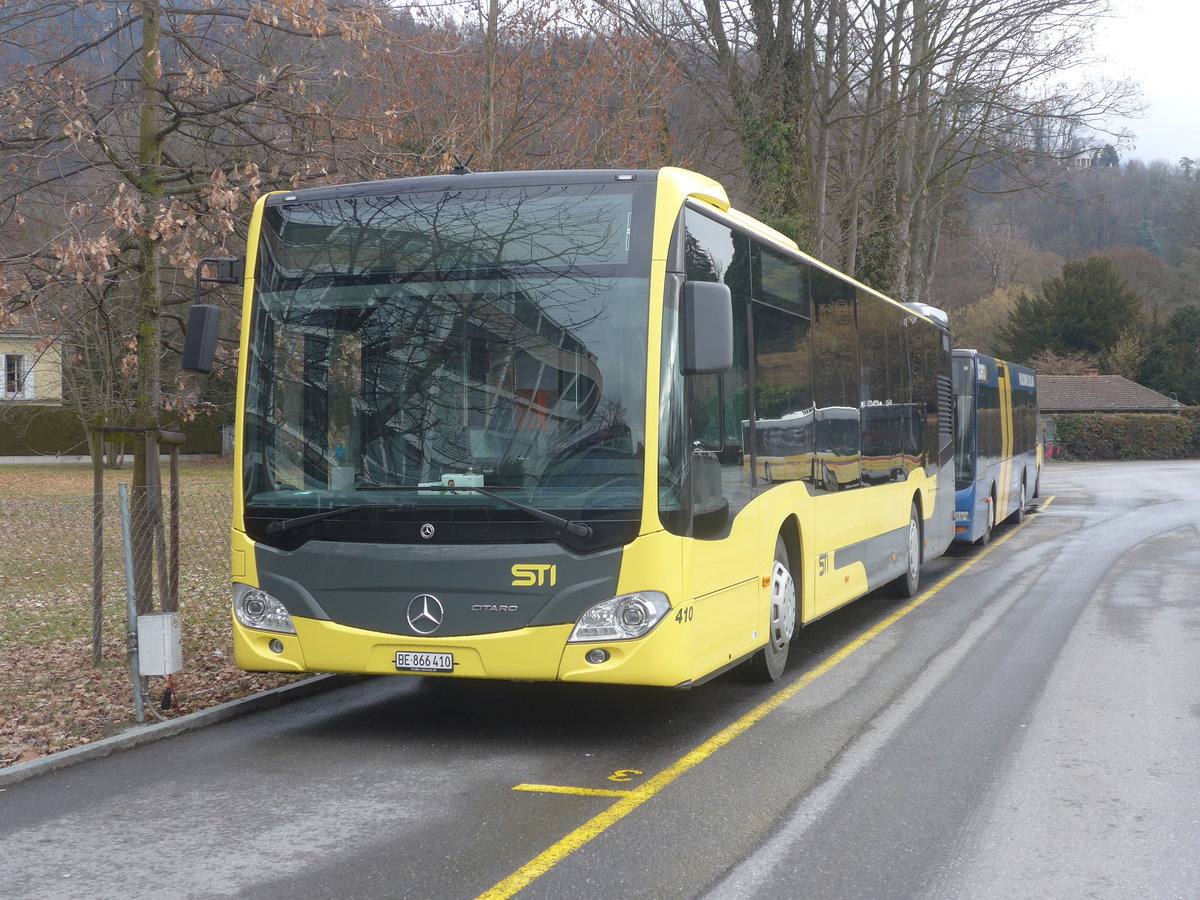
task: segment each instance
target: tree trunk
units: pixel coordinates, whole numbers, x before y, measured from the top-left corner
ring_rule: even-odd
[[[157,429],[161,404],[160,330],[159,243],[156,220],[164,190],[160,175],[163,137],[159,128],[161,8],[159,0],[145,0],[142,5],[142,36],[140,115],[137,180],[145,208],[142,221],[142,232],[136,244],[135,350],[136,354],[135,427],[141,429]],[[146,432],[151,439],[134,441],[134,469],[131,495],[131,521],[134,563],[134,592],[139,615],[154,611],[154,544],[156,528],[155,510],[160,508],[159,498],[150,495],[157,482],[157,452],[151,460],[147,449],[156,438],[152,432]]]
[[[496,118],[496,97],[498,89],[497,60],[498,52],[499,0],[488,0],[485,30],[485,126],[484,147],[486,155],[485,168],[490,169],[496,168],[497,123]]]

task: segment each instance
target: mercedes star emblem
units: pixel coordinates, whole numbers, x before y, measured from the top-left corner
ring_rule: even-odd
[[[435,529],[433,525],[429,523],[423,523],[420,528],[420,534],[425,539],[431,539],[435,533]]]
[[[413,598],[408,605],[407,612],[407,620],[411,628],[419,634],[431,634],[439,628],[444,618],[444,610],[440,601],[434,596],[427,594],[422,594]]]

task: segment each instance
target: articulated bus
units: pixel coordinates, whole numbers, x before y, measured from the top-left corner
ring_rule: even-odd
[[[1040,488],[1041,450],[1038,435],[1038,408],[1036,375],[1034,370],[990,357],[974,350],[953,350],[955,406],[955,472],[956,486],[955,541],[987,544],[997,523],[1010,519],[1021,522],[1031,498],[1038,496]]]
[[[268,194],[253,211],[244,283],[232,539],[233,633],[236,663],[246,670],[349,672],[690,686],[740,664],[767,681],[780,677],[797,628],[885,584],[906,596],[917,592],[921,565],[950,546],[953,529],[952,375],[949,333],[931,308],[895,303],[800,252],[794,242],[732,208],[723,186],[696,173],[669,167],[658,171],[460,173]],[[775,427],[799,412],[840,434],[828,443]],[[193,311],[196,332],[215,333],[203,303]],[[863,416],[885,424],[863,439]],[[768,457],[807,461],[769,468]],[[194,349],[185,367],[205,370]]]

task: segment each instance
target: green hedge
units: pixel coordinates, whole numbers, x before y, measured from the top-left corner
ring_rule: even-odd
[[[79,455],[87,455],[89,451],[83,426],[71,411],[62,407],[12,406],[0,409],[0,456]],[[181,451],[188,454],[219,454],[221,450],[221,430],[225,422],[213,415],[190,422],[180,423],[167,417],[163,424],[164,429],[182,432],[187,437]]]
[[[1090,460],[1182,459],[1200,456],[1200,409],[1189,408],[1177,414],[1062,414],[1054,417],[1057,439],[1055,443],[1063,459]]]
[[[1192,424],[1192,432],[1189,457],[1200,457],[1200,407],[1189,407],[1180,411],[1180,415],[1188,419]]]

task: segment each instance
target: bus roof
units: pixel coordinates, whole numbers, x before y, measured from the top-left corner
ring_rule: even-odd
[[[658,170],[538,170],[431,175],[387,179],[275,192],[268,196],[267,205],[385,195],[392,193],[415,193],[435,191],[549,185],[597,184],[604,183],[655,183],[659,176]]]

